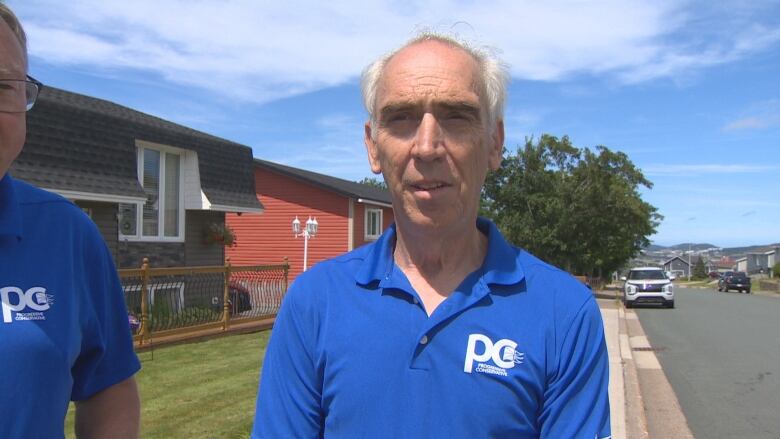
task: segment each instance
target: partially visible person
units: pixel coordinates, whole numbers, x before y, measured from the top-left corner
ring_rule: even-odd
[[[134,353],[122,288],[109,252],[94,223],[76,206],[62,197],[13,179],[7,171],[22,149],[26,133],[25,113],[34,103],[41,85],[27,74],[26,38],[22,26],[7,5],[0,4],[0,439],[64,438],[64,418],[71,400],[76,402],[75,430],[78,438],[132,439],[138,437],[140,405],[134,375],[141,367]]]
[[[572,276],[507,243],[493,223],[477,216],[481,189],[488,171],[500,167],[504,137],[503,110],[507,76],[500,59],[445,35],[423,34],[370,65],[363,74],[363,96],[369,115],[364,134],[371,170],[382,174],[392,195],[395,223],[376,242],[311,268],[292,284],[276,320],[263,365],[252,438],[504,438],[597,439],[610,437],[608,359],[600,312],[591,292]]]

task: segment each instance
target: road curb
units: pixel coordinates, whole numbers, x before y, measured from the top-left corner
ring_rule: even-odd
[[[627,310],[620,300],[619,315],[621,319],[621,330],[626,330],[621,335],[621,354],[624,360],[624,374],[626,385],[626,414],[628,438],[694,438],[677,398],[643,329],[636,313],[632,310]]]
[[[630,340],[626,318],[626,311],[622,304],[622,302],[618,301],[620,352],[623,365],[624,388],[625,394],[625,404],[626,438],[633,439],[647,439],[649,436],[644,404],[639,383],[637,370],[630,344]]]

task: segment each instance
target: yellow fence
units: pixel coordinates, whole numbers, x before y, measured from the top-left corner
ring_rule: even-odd
[[[232,323],[264,319],[275,315],[287,290],[289,267],[285,257],[285,263],[280,265],[232,266],[228,260],[225,265],[215,266],[161,268],[152,268],[146,258],[139,269],[118,269],[123,288],[136,343],[140,346],[149,344],[152,338],[216,328],[227,330]]]

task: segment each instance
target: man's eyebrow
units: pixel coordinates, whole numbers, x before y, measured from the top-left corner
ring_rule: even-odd
[[[407,111],[421,107],[420,105],[413,102],[396,102],[394,103],[390,103],[381,108],[379,112],[381,116],[394,113],[401,111]]]
[[[473,116],[478,118],[481,113],[481,108],[473,103],[460,101],[461,102],[442,102],[434,104],[434,106],[440,109],[448,111],[460,111],[465,112]]]
[[[481,113],[481,107],[472,103],[464,101],[440,101],[433,103],[433,107],[437,110],[452,111],[460,111],[465,112],[478,118]],[[392,102],[394,103],[389,103],[379,110],[380,117],[385,115],[412,110],[417,110],[423,107],[423,104],[415,102]]]

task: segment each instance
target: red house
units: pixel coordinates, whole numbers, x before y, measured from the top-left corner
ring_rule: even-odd
[[[387,190],[254,158],[255,191],[265,210],[263,214],[227,214],[226,221],[236,236],[236,246],[226,248],[226,255],[234,265],[279,264],[288,256],[290,265],[290,280],[294,279],[303,269],[304,249],[304,237],[294,237],[291,224],[297,216],[303,229],[308,218],[317,219],[318,233],[308,241],[308,267],[373,241],[394,221],[390,194]]]

